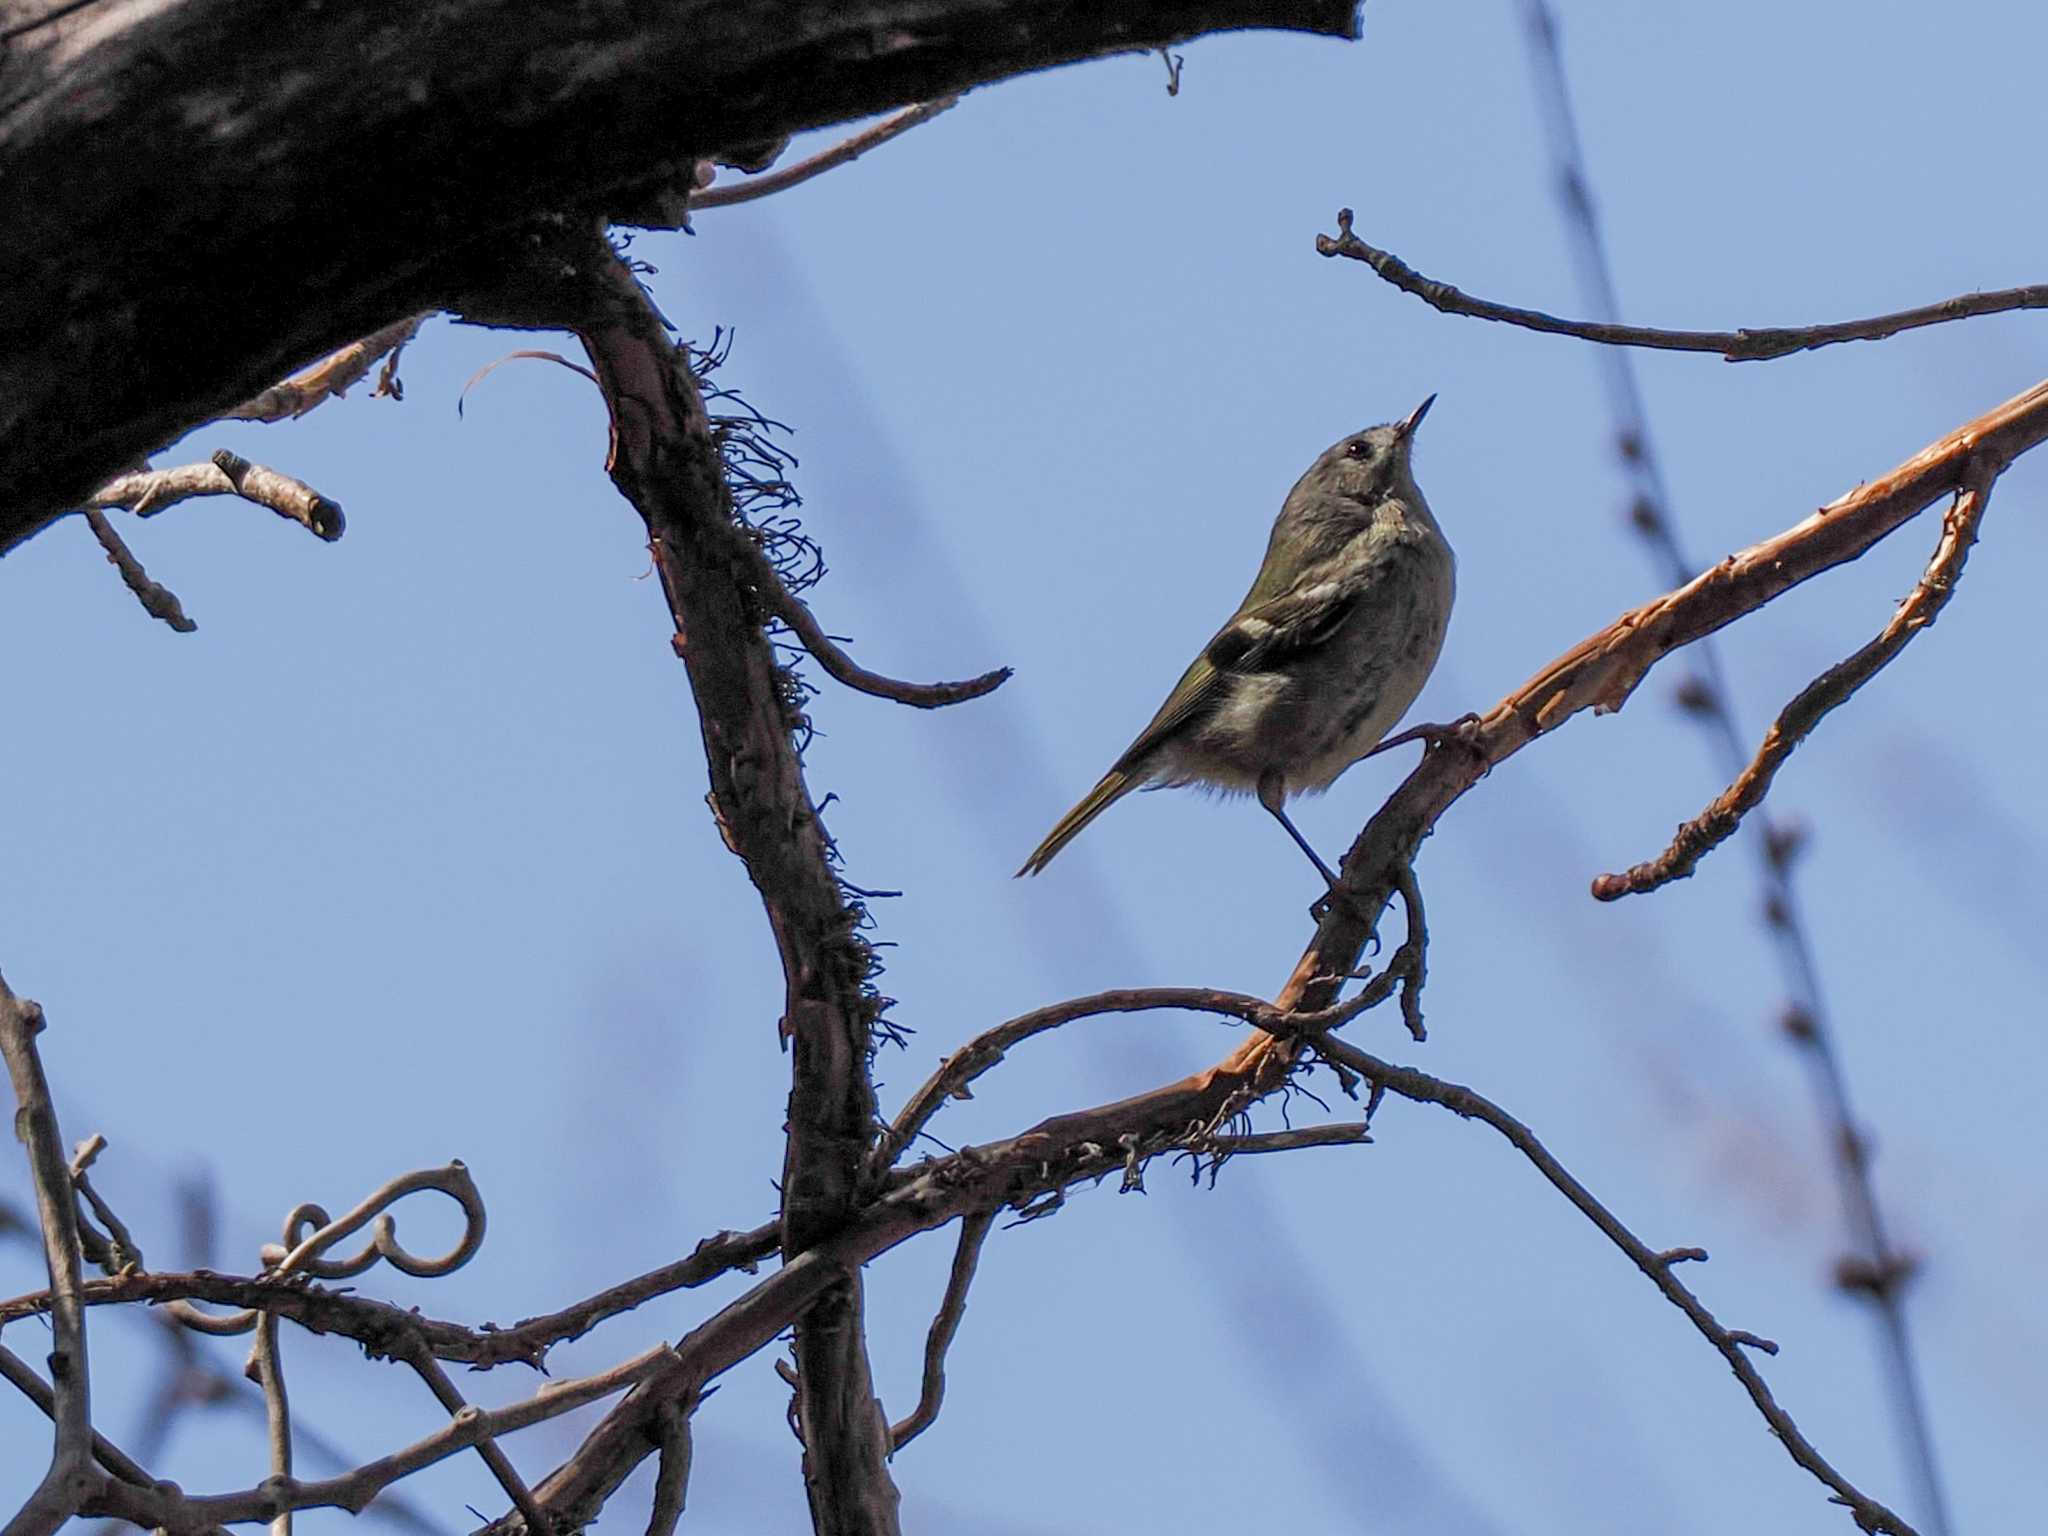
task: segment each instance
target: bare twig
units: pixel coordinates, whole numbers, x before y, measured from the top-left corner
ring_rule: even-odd
[[[98,508],[87,507],[84,514],[94,535],[126,586],[149,615],[162,621],[176,632],[189,633],[197,629],[196,623],[186,615],[177,596],[152,578]]]
[[[1383,280],[1446,313],[1509,324],[1523,329],[1619,346],[1718,354],[1730,362],[1775,359],[1834,344],[1860,340],[1882,340],[1908,330],[1980,316],[2048,307],[2048,283],[1954,297],[1932,304],[1865,319],[1797,327],[1744,328],[1731,331],[1668,330],[1610,322],[1567,319],[1474,296],[1446,282],[1427,277],[1390,252],[1368,244],[1353,233],[1353,210],[1341,209],[1337,215],[1338,235],[1317,235],[1316,250],[1326,257],[1343,256],[1369,265]]]
[[[289,1401],[283,1375],[278,1339],[278,1321],[272,1314],[259,1314],[256,1323],[256,1337],[248,1370],[263,1392],[272,1482],[289,1483],[293,1469],[292,1442]],[[289,1507],[279,1510],[270,1521],[272,1536],[292,1536],[293,1512]]]
[[[276,512],[330,542],[341,537],[346,523],[340,506],[305,483],[221,449],[207,462],[156,470],[137,470],[117,477],[100,486],[86,502],[91,507],[120,506],[142,517],[152,516],[180,502],[200,496],[235,495]]]
[[[1704,856],[1735,833],[1745,815],[1765,798],[1778,770],[1818,724],[1894,659],[1920,630],[1932,625],[1951,595],[1975,540],[1998,469],[1993,465],[1975,466],[1945,517],[1940,541],[1922,577],[1878,636],[1806,686],[1780,713],[1742,774],[1696,818],[1683,824],[1663,854],[1618,874],[1601,875],[1592,882],[1592,894],[1601,901],[1648,892],[1690,875]]]
[[[1472,1089],[1389,1063],[1325,1034],[1315,1037],[1312,1048],[1398,1096],[1450,1109],[1462,1118],[1479,1119],[1498,1132],[1642,1271],[1726,1360],[1762,1416],[1794,1462],[1827,1486],[1866,1532],[1912,1536],[1912,1528],[1896,1514],[1849,1483],[1806,1438],[1778,1403],[1744,1351],[1748,1347],[1774,1354],[1776,1346],[1744,1330],[1728,1330],[1674,1274],[1672,1255],[1652,1250],[1602,1204],[1520,1121]]]
[[[944,1359],[962,1320],[969,1290],[994,1213],[977,1211],[962,1218],[962,1227],[943,1300],[928,1333],[919,1401],[912,1413],[891,1427],[892,1451],[899,1451],[936,1421],[942,1404],[945,1386]]]
[[[694,1404],[665,1402],[658,1412],[660,1454],[647,1532],[649,1536],[672,1536],[685,1507],[693,1453],[691,1414]],[[533,1529],[533,1517],[528,1516],[529,1529]]]
[[[1391,966],[1353,998],[1333,1008],[1296,1016],[1252,995],[1205,988],[1165,987],[1113,989],[1048,1005],[991,1028],[942,1061],[940,1067],[910,1098],[873,1154],[872,1167],[877,1172],[892,1165],[949,1098],[970,1098],[969,1085],[1003,1060],[1008,1050],[1036,1035],[1082,1019],[1116,1013],[1173,1010],[1227,1015],[1283,1035],[1289,1025],[1302,1032],[1338,1027],[1385,1000],[1402,973]]]
[[[53,1391],[20,1357],[4,1346],[0,1346],[0,1377],[27,1397],[39,1410],[54,1420],[58,1402]],[[157,1480],[144,1468],[96,1430],[91,1437],[93,1457],[120,1483],[147,1489],[158,1488]],[[109,1510],[91,1510],[94,1503],[106,1503],[109,1484],[102,1482],[98,1491],[81,1504],[81,1512],[113,1512]],[[222,1527],[201,1525],[185,1527],[190,1536],[227,1536]]]
[[[1203,1153],[1213,1155],[1219,1162],[1230,1157],[1299,1150],[1312,1147],[1366,1145],[1373,1141],[1368,1123],[1356,1122],[1293,1128],[1275,1132],[1216,1135],[1204,1139],[1199,1149]]]
[[[92,1184],[88,1170],[107,1145],[105,1136],[95,1133],[75,1149],[69,1167],[72,1183],[78,1195],[106,1228],[109,1245],[107,1272],[111,1274],[142,1267],[143,1256],[129,1229]]]
[[[426,311],[396,322],[331,353],[225,414],[221,419],[269,422],[300,417],[328,399],[340,397],[389,354],[372,397],[402,398],[395,371],[399,353],[434,312]]]
[[[527,1523],[528,1530],[540,1536],[551,1536],[553,1526],[496,1440],[486,1435],[476,1444],[476,1450],[495,1479]],[[470,1407],[466,1400],[431,1354],[420,1346],[406,1360],[451,1417],[459,1417]]]
[[[739,541],[759,563],[760,578],[757,590],[774,615],[783,621],[830,677],[855,691],[920,708],[938,708],[982,697],[997,688],[1012,675],[1012,669],[1004,666],[964,681],[923,684],[897,680],[869,670],[854,662],[824,631],[802,599],[790,592],[764,556],[746,541]]]
[[[599,1323],[661,1295],[701,1285],[736,1268],[750,1270],[778,1249],[779,1223],[771,1223],[747,1233],[722,1233],[702,1241],[690,1257],[627,1281],[569,1307],[503,1328],[488,1325],[479,1329],[427,1318],[381,1301],[280,1280],[275,1274],[247,1277],[201,1272],[134,1273],[84,1285],[81,1300],[88,1306],[141,1302],[156,1305],[195,1300],[242,1309],[242,1316],[223,1318],[201,1313],[201,1331],[246,1332],[257,1310],[276,1314],[312,1331],[352,1338],[374,1357],[398,1358],[415,1332],[437,1359],[484,1368],[513,1362],[538,1368],[552,1345],[581,1336]],[[50,1291],[0,1301],[0,1326],[51,1310]]]
[[[52,1293],[51,1316],[54,1338],[48,1362],[53,1393],[54,1440],[50,1464],[42,1480],[4,1530],[6,1536],[50,1536],[79,1510],[95,1483],[86,1337],[80,1292],[82,1280],[74,1192],[47,1080],[34,1041],[46,1023],[39,1004],[17,997],[0,977],[0,1056],[4,1056],[17,1104],[16,1133],[25,1144]]]
[[[788,166],[736,184],[712,187],[689,194],[688,205],[690,211],[735,205],[773,195],[854,160],[865,153],[956,106],[960,98],[957,94],[909,107],[862,130],[823,151]]]

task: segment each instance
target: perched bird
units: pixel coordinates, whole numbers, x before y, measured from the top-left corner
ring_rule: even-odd
[[[1197,784],[1227,793],[1253,792],[1335,888],[1336,877],[1285,814],[1287,796],[1320,791],[1378,745],[1415,699],[1439,657],[1454,596],[1454,556],[1411,473],[1413,435],[1436,397],[1432,395],[1402,421],[1352,434],[1327,449],[1291,489],[1275,522],[1261,569],[1243,602],[1185,673],[1153,719],[1087,796],[1063,817],[1017,873],[1036,874],[1098,815],[1132,789]]]

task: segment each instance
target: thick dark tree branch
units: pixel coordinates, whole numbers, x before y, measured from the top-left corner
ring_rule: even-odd
[[[1391,252],[1371,246],[1354,235],[1352,209],[1341,209],[1337,216],[1338,236],[1317,235],[1316,250],[1326,257],[1342,256],[1369,265],[1384,281],[1448,314],[1498,322],[1541,333],[1567,336],[1612,345],[1718,354],[1728,361],[1770,360],[1843,342],[1884,339],[1908,330],[1975,317],[2019,310],[2048,308],[2048,283],[1966,295],[1871,318],[1798,327],[1744,328],[1732,331],[1669,330],[1608,322],[1567,319],[1474,296],[1446,282],[1426,277]]]
[[[531,219],[560,211],[630,223],[675,224],[701,159],[726,148],[943,97],[988,81],[1110,52],[1144,49],[1207,32],[1255,25],[1355,36],[1353,0],[888,0],[828,6],[701,0],[650,8],[612,0],[564,8],[466,0],[424,8],[312,7],[286,27],[253,26],[240,0],[186,0],[137,8],[50,6],[46,0],[0,0],[0,97],[9,103],[0,134],[0,356],[0,552],[82,502],[94,486],[309,361],[468,291],[477,257]]]

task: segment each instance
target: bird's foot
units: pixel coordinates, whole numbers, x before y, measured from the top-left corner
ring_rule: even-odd
[[[1453,745],[1477,751],[1477,730],[1482,717],[1470,711],[1448,724],[1425,723],[1414,726],[1382,741],[1365,755],[1372,756],[1415,741],[1423,741],[1431,750]]]

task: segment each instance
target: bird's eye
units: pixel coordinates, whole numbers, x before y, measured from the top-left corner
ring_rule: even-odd
[[[1364,439],[1356,439],[1347,444],[1346,449],[1347,455],[1355,460],[1369,461],[1373,454],[1373,448],[1370,442]]]

